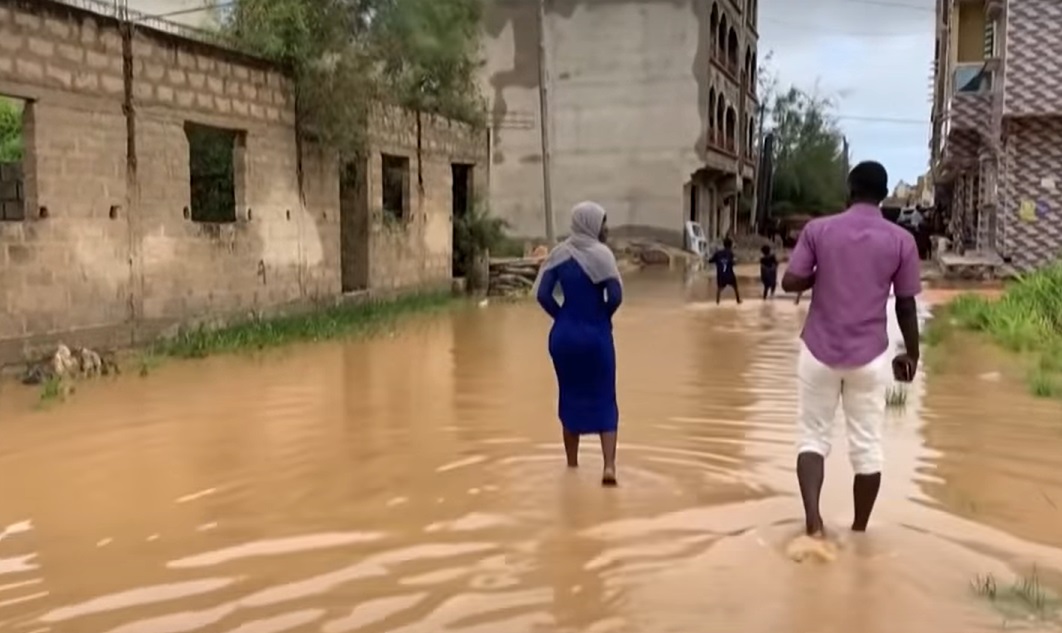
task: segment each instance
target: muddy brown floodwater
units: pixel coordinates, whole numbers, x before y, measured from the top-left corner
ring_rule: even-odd
[[[582,471],[568,472],[558,442],[554,380],[545,350],[547,319],[531,304],[495,305],[409,322],[388,338],[285,349],[259,358],[232,357],[166,364],[150,376],[84,386],[71,401],[44,411],[34,410],[35,394],[7,385],[0,397],[0,548],[0,631],[89,633],[439,633],[655,633],[721,631],[788,633],[971,633],[1000,630],[1005,616],[970,589],[974,576],[992,573],[1001,585],[1036,564],[1046,579],[1062,565],[1062,406],[1032,398],[990,350],[969,343],[942,354],[910,388],[907,406],[888,420],[886,483],[872,530],[862,538],[845,537],[834,564],[794,564],[784,550],[801,525],[793,473],[796,337],[807,307],[781,301],[717,307],[704,303],[706,287],[698,283],[692,298],[681,280],[643,275],[628,280],[629,301],[616,319],[621,407],[620,489],[601,489],[598,454],[585,445]],[[842,450],[830,458],[824,502],[828,520],[841,535],[850,516],[850,470]]]

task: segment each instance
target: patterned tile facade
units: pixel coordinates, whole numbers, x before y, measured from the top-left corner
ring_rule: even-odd
[[[973,130],[984,133],[989,132],[991,109],[991,95],[987,93],[958,93],[952,98],[950,113],[952,130]]]
[[[948,134],[940,164],[949,164],[954,177],[948,184],[952,220],[949,227],[952,236],[974,244],[979,250],[1009,258],[1006,273],[1028,272],[1062,258],[1062,3],[1057,0],[1006,0],[1006,27],[1001,100],[993,100],[991,95],[954,95],[948,103],[952,131]],[[988,204],[993,183],[997,183],[998,208]],[[943,6],[950,6],[953,0],[941,0]]]
[[[1062,109],[1062,4],[1057,0],[1007,0],[1006,48],[1004,54],[1006,67],[1004,81],[1005,101],[1004,116],[1057,115]]]
[[[1004,179],[1001,186],[1003,210],[999,235],[1002,254],[1011,256],[1013,269],[1017,272],[1028,271],[1044,265],[1062,256],[1062,117],[1006,120],[1006,140],[1004,152]],[[1034,219],[1022,213],[1020,208],[1024,200],[1034,204]]]

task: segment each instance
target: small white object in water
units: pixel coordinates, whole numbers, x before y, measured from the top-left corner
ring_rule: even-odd
[[[995,382],[1001,380],[1001,374],[998,372],[988,372],[981,375],[980,379],[987,381]]]
[[[488,299],[484,299],[477,303],[479,308],[484,308],[488,306],[489,305],[489,301]]]

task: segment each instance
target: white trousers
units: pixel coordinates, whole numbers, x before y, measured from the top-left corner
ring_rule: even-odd
[[[798,362],[799,402],[799,452],[812,452],[826,457],[830,453],[837,405],[841,403],[845,418],[849,457],[855,474],[872,474],[881,472],[883,464],[882,433],[886,412],[886,393],[888,386],[888,373],[891,363],[887,352],[868,364],[860,367],[843,369],[830,367],[822,363],[802,344]]]

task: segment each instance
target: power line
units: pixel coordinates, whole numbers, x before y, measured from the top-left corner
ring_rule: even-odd
[[[936,8],[922,5],[911,4],[900,2],[894,2],[890,0],[845,0],[845,4],[855,4],[877,6],[925,12],[932,13],[936,13]]]
[[[237,1],[226,1],[224,2],[217,2],[201,6],[158,14],[147,15],[145,18],[150,19],[165,19],[178,16],[221,9],[229,8],[236,5]]]
[[[854,37],[868,37],[872,38],[876,37],[887,38],[908,37],[915,34],[910,31],[906,31],[884,32],[880,31],[874,32],[861,32],[824,28],[816,25],[792,21],[785,19],[768,16],[762,16],[758,19],[762,22],[768,22],[780,25],[798,28],[805,32],[813,32],[837,35],[844,35]]]
[[[860,115],[845,115],[834,115],[834,118],[841,120],[858,121],[876,123],[902,124],[909,125],[929,125],[930,121],[926,119],[901,118]]]

